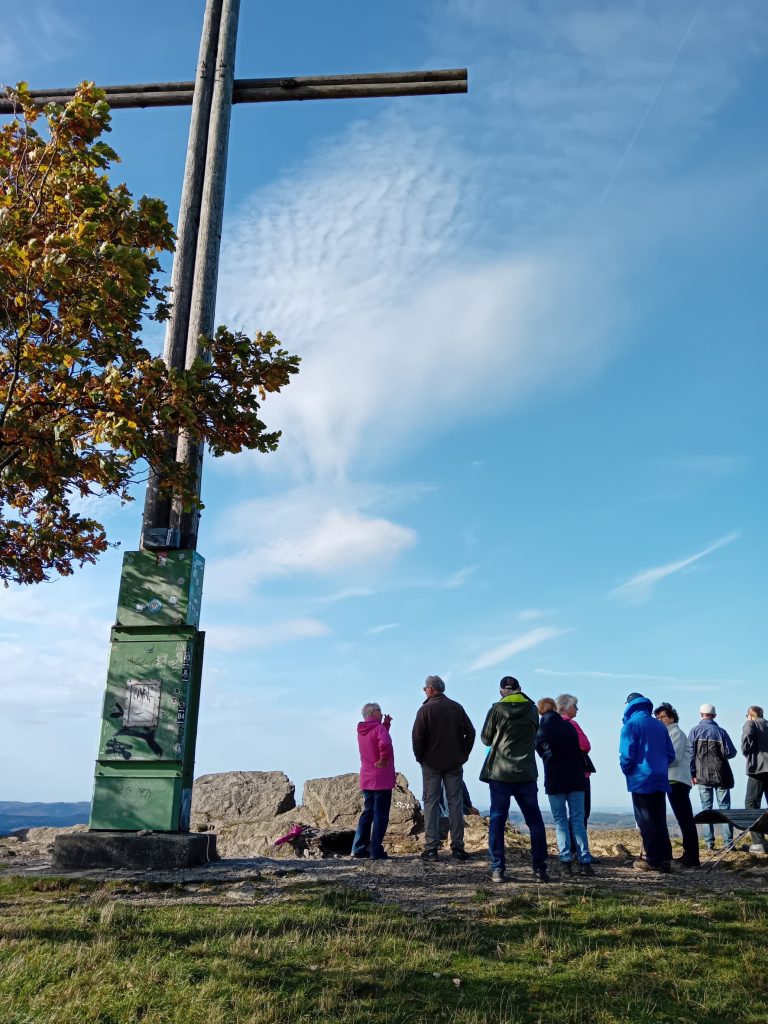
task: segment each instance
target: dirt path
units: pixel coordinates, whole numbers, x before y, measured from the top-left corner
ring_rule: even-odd
[[[554,858],[550,860],[551,882],[547,885],[538,884],[531,875],[526,836],[515,835],[508,851],[507,884],[492,885],[485,852],[477,851],[467,863],[456,863],[444,852],[436,864],[426,864],[416,855],[393,857],[387,861],[369,862],[350,858],[279,860],[264,858],[216,861],[200,868],[175,872],[126,872],[104,871],[54,872],[49,855],[20,857],[12,864],[5,862],[0,875],[48,876],[55,875],[109,882],[103,896],[155,904],[250,905],[288,898],[316,883],[330,883],[362,890],[378,901],[398,905],[407,912],[431,915],[470,911],[473,907],[516,894],[604,890],[634,892],[646,899],[676,895],[730,894],[736,891],[764,891],[768,882],[768,860],[741,852],[732,855],[711,872],[676,867],[670,875],[636,871],[627,859],[615,851],[618,843],[636,855],[640,850],[636,832],[594,832],[590,838],[597,858],[595,878],[563,877]]]

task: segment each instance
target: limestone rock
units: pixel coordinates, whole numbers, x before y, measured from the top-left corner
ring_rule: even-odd
[[[273,846],[275,840],[288,833],[294,824],[305,824],[314,827],[314,822],[305,812],[303,808],[295,808],[274,817],[270,821],[253,822],[243,821],[217,827],[217,850],[220,857],[228,859],[263,857],[278,859],[294,859],[298,854],[291,843],[278,847]]]
[[[363,799],[359,787],[359,773],[349,773],[341,776],[308,780],[304,786],[303,807],[321,829],[355,829],[363,806]],[[409,788],[408,781],[404,775],[398,772],[393,793],[387,839],[392,843],[411,838],[423,830],[423,818],[420,805]]]
[[[247,822],[267,822],[281,814],[295,808],[295,786],[283,772],[234,771],[201,776],[194,782],[191,813],[191,831],[220,830],[229,825]]]

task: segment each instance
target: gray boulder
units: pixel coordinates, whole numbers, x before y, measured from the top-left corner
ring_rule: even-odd
[[[339,776],[309,780],[305,784],[303,796],[303,808],[321,829],[355,829],[363,806],[363,799],[359,787],[359,773],[349,773]],[[404,775],[398,773],[393,794],[387,838],[391,843],[396,843],[416,835],[423,830],[423,818],[420,805],[409,788],[408,781]]]
[[[267,772],[234,771],[201,776],[194,781],[191,812],[191,830],[200,832],[214,830],[220,832],[227,826],[251,822],[265,823],[288,811],[295,809],[295,787],[285,774],[277,771]]]

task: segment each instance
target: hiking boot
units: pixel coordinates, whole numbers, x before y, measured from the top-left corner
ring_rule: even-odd
[[[503,869],[492,869],[491,880],[494,883],[502,883],[506,882],[506,878],[505,873]]]
[[[580,876],[592,877],[596,876],[591,863],[580,863],[578,867],[578,872]]]
[[[683,856],[674,859],[674,863],[683,868],[693,869],[697,869],[700,867],[700,863],[696,862],[695,863],[688,860]]]
[[[533,868],[533,873],[535,880],[541,883],[548,883],[550,880],[546,866],[538,866]]]
[[[646,860],[635,860],[632,865],[634,869],[648,872],[667,873],[671,873],[672,870],[670,862],[663,862],[658,865],[652,865]]]
[[[368,859],[371,855],[368,849],[356,851],[352,852],[351,856],[356,859]]]
[[[461,862],[465,862],[470,859],[470,855],[466,853],[465,849],[453,849],[451,852],[451,857],[455,860]]]
[[[389,859],[389,855],[386,851],[382,851],[378,853],[373,853],[369,856],[371,860],[385,860]]]
[[[439,858],[437,850],[425,850],[421,855],[421,859],[426,862],[437,862]]]
[[[573,869],[572,862],[568,861],[561,861],[559,866],[560,868],[560,873],[565,876],[572,877],[573,875]]]

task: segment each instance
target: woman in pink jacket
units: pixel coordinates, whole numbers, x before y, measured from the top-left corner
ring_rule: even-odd
[[[556,698],[557,711],[563,719],[569,721],[578,734],[579,746],[585,761],[586,788],[585,793],[585,827],[588,820],[591,808],[591,796],[590,771],[586,770],[586,766],[592,763],[587,755],[591,749],[591,743],[584,732],[575,720],[578,710],[578,701],[576,697],[570,694],[562,694]]]
[[[364,799],[364,806],[353,841],[352,857],[376,860],[389,858],[382,845],[388,824],[392,793],[395,783],[395,772],[393,747],[389,732],[392,716],[383,715],[378,703],[372,702],[364,705],[362,709],[363,721],[357,725],[358,742],[361,760],[360,786]]]

